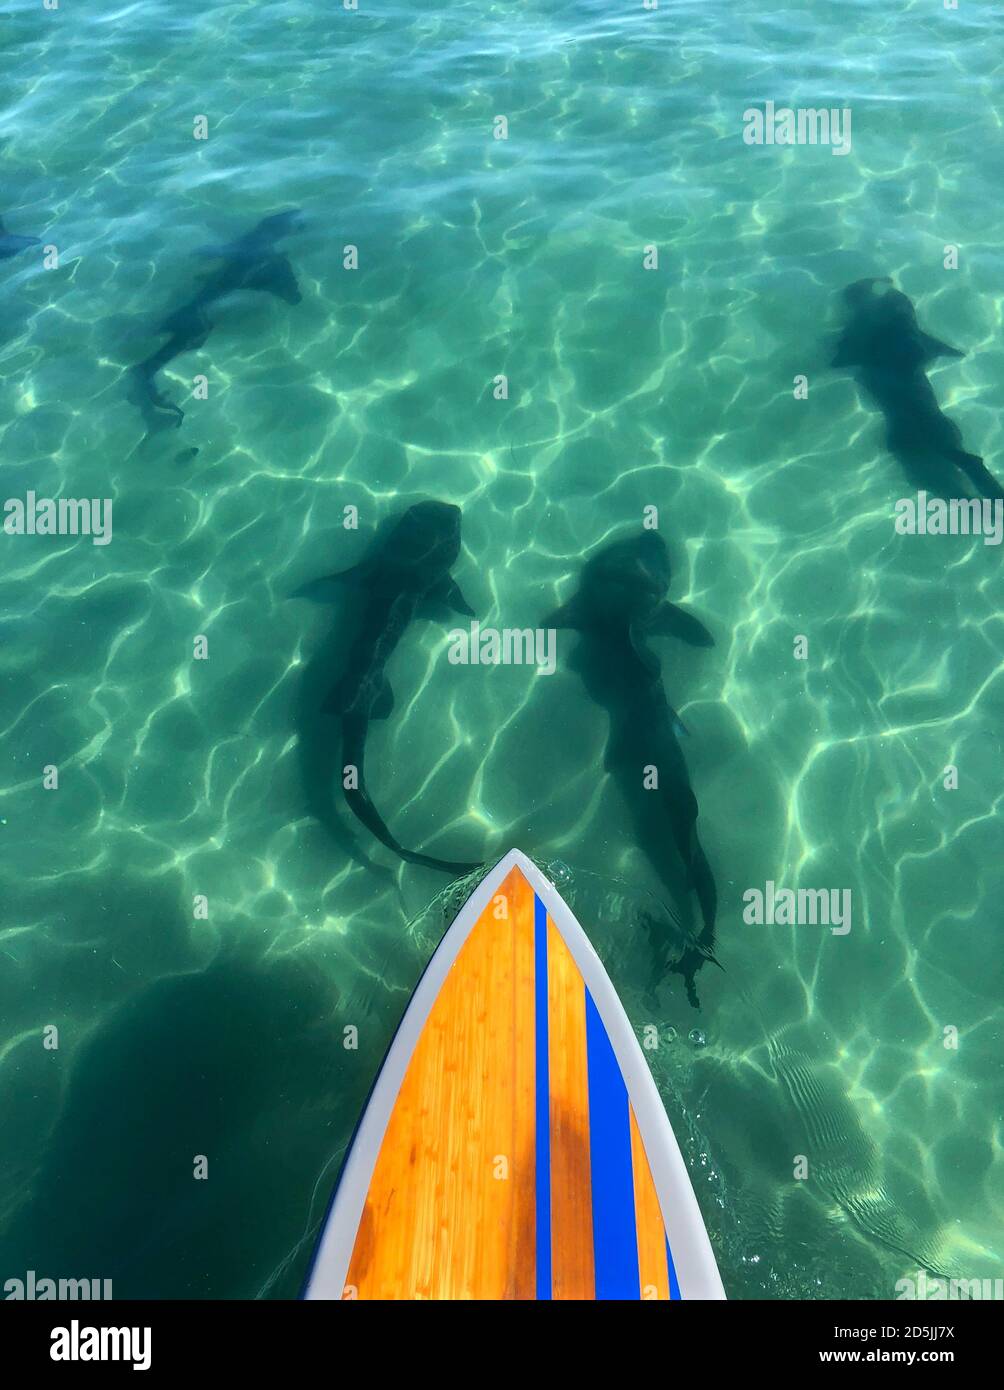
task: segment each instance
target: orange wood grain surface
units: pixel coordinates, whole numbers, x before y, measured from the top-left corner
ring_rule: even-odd
[[[632,1164],[634,1186],[640,1286],[641,1299],[658,1300],[670,1300],[670,1294],[665,1231],[659,1201],[633,1109],[630,1113]]]
[[[360,1299],[533,1299],[535,1285],[534,982],[533,891],[515,868],[481,917],[448,973],[412,1057],[375,1166],[349,1269],[347,1287]]]
[[[550,1099],[552,1297],[557,1300],[595,1299],[595,1293],[586,1030],[585,984],[569,950],[552,922],[548,919],[549,1071]]]

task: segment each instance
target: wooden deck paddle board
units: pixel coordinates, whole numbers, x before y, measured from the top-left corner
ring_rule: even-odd
[[[585,933],[554,887],[525,855],[514,849],[483,879],[445,935],[416,989],[384,1062],[351,1146],[320,1238],[305,1292],[306,1299],[569,1300],[725,1298],[723,1287],[686,1167],[642,1050],[609,978]]]

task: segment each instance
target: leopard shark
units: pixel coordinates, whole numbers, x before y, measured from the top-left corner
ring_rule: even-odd
[[[925,371],[938,357],[962,358],[963,352],[925,333],[919,326],[912,301],[886,278],[868,278],[849,285],[843,293],[851,314],[838,342],[832,366],[853,369],[860,387],[885,415],[888,447],[915,486],[945,498],[969,495],[969,488],[988,498],[1004,498],[1004,490],[987,469],[982,458],[965,450],[958,426],[943,413]]]
[[[607,544],[585,561],[574,597],[544,620],[543,627],[575,630],[580,639],[571,662],[593,700],[608,712],[609,726],[605,763],[627,801],[642,847],[673,900],[681,889],[678,863],[683,867],[683,887],[696,895],[704,925],[690,945],[667,968],[683,976],[691,1005],[699,1008],[693,978],[703,962],[713,958],[717,898],[714,876],[697,834],[698,806],[679,739],[687,732],[666,696],[659,658],[648,643],[651,637],[662,634],[702,648],[714,645],[712,636],[696,617],[666,600],[671,572],[665,544],[658,532],[647,530]],[[658,785],[645,789],[653,770]]]
[[[226,297],[242,289],[269,293],[291,305],[300,304],[302,297],[291,263],[276,247],[278,241],[303,225],[300,211],[290,210],[268,216],[242,237],[229,244],[205,248],[203,254],[222,263],[189,300],[171,313],[156,330],[167,339],[152,355],[131,369],[134,399],[142,411],[151,434],[180,426],[185,413],[162,392],[157,381],[157,374],[176,357],[203,346],[214,328],[212,310]]]
[[[454,505],[428,500],[410,507],[377,541],[369,555],[354,568],[308,583],[294,595],[322,602],[345,600],[354,608],[355,626],[341,670],[318,711],[321,721],[337,719],[340,730],[340,768],[329,765],[321,777],[329,786],[335,772],[341,777],[345,799],[351,811],[380,842],[406,862],[458,875],[472,872],[478,864],[447,861],[407,849],[399,843],[373,804],[365,783],[364,762],[370,722],[390,717],[395,699],[386,674],[387,664],[413,622],[418,618],[447,619],[453,613],[475,616],[450,572],[459,554],[461,541],[461,511]],[[328,793],[319,786],[316,765],[304,767],[314,789],[316,806]]]

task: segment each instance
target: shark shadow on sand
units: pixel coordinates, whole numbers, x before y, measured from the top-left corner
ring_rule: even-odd
[[[364,765],[369,722],[390,717],[395,701],[386,673],[387,664],[414,620],[424,618],[443,622],[455,614],[475,616],[449,571],[461,552],[461,512],[456,506],[432,501],[417,504],[379,534],[367,558],[353,568],[307,584],[294,595],[322,602],[340,602],[350,611],[351,629],[345,640],[330,641],[324,654],[310,666],[301,691],[298,752],[310,812],[344,843],[345,832],[337,826],[333,790],[336,778],[351,811],[381,843],[406,862],[458,875],[473,872],[477,864],[447,861],[403,848],[378,813],[366,788]]]
[[[50,1134],[38,1135],[38,1169],[25,1199],[4,1226],[4,1263],[15,1269],[111,1279],[115,1298],[254,1297],[270,1263],[297,1240],[310,1197],[310,1173],[320,1170],[331,1150],[332,1123],[339,1123],[335,1095],[351,1114],[364,1101],[332,1021],[338,997],[320,964],[301,955],[266,962],[239,948],[229,949],[205,970],[166,977],[134,994],[102,1018],[75,1053],[61,1111]],[[192,1181],[195,1155],[207,1155],[210,1181]],[[244,1229],[255,1210],[253,1248],[234,1234]],[[262,1210],[262,1192],[273,1194]]]
[[[581,636],[570,662],[591,697],[610,717],[605,763],[626,800],[640,845],[673,900],[683,891],[696,894],[704,925],[682,956],[670,951],[668,942],[652,941],[656,956],[654,973],[667,968],[683,977],[691,1005],[699,1007],[694,981],[696,972],[706,960],[713,960],[717,893],[712,872],[697,835],[698,806],[678,739],[686,731],[664,692],[660,661],[647,640],[655,636],[671,636],[694,646],[711,647],[714,639],[697,619],[666,600],[671,572],[665,544],[657,532],[644,531],[603,547],[584,563],[578,590],[571,600],[545,619],[543,627],[573,629]],[[652,768],[657,772],[658,786],[645,789]]]
[[[859,386],[880,408],[886,420],[888,449],[898,460],[914,486],[946,499],[968,496],[972,490],[986,498],[1004,498],[1004,491],[979,457],[964,450],[960,428],[942,412],[925,369],[939,357],[960,358],[965,354],[921,331],[912,302],[887,279],[870,278],[856,282],[843,291],[851,316],[839,339],[832,365],[853,369]]]

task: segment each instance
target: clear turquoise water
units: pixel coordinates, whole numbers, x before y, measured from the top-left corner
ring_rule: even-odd
[[[674,561],[673,593],[716,633],[711,652],[662,646],[666,687],[691,732],[686,754],[719,889],[721,971],[702,971],[697,1015],[674,975],[652,997],[638,983],[641,944],[612,921],[596,935],[635,1022],[679,1030],[652,1061],[689,1161],[730,1296],[887,1298],[917,1264],[967,1277],[999,1276],[1004,1212],[1000,772],[1004,645],[1000,553],[967,538],[895,538],[891,508],[906,486],[851,378],[826,368],[839,289],[863,275],[893,274],[928,329],[968,352],[931,375],[968,447],[1003,472],[1000,15],[985,7],[848,3],[770,10],[746,0],[664,4],[363,4],[358,14],[302,1],[120,8],[99,1],[86,9],[18,3],[4,20],[0,113],[0,211],[11,230],[58,246],[60,266],[45,271],[36,252],[0,263],[0,448],[6,496],[114,497],[114,543],[4,535],[0,684],[0,1271],[113,1278],[116,1296],[293,1296],[348,1135],[433,938],[415,918],[445,879],[374,850],[393,886],[350,863],[306,811],[297,754],[298,700],[330,637],[330,617],[288,597],[300,583],[356,561],[374,525],[424,496],[462,505],[465,547],[456,577],[485,624],[530,626],[573,589],[583,555],[657,504]],[[512,845],[599,875],[657,886],[602,759],[607,725],[573,673],[450,667],[442,628],[413,628],[391,667],[398,710],[371,737],[370,789],[403,842],[454,857],[489,858]],[[179,431],[146,445],[125,373],[159,344],[153,328],[198,285],[201,244],[228,240],[285,207],[303,208],[308,226],[285,246],[304,292],[298,307],[248,294],[228,304],[206,346],[171,364],[163,386],[179,402],[202,371],[212,384]],[[853,107],[853,152],[745,147],[742,111],[764,102]],[[851,888],[856,905],[851,935],[742,923],[742,890],[766,882]],[[360,507],[359,535],[341,529],[343,506]],[[40,790],[44,765],[60,767],[59,792]],[[961,246],[960,270],[941,268],[945,244]],[[809,635],[810,660],[792,660],[794,635]],[[209,1182],[192,1181],[194,1155],[208,1156]],[[496,373],[510,377],[509,401],[491,398]],[[809,400],[791,399],[795,374],[809,375]],[[810,1180],[792,1180],[797,1154],[810,1155]],[[194,895],[209,896],[209,922],[193,920]],[[208,636],[209,661],[190,659],[195,635]],[[358,1052],[341,1047],[346,1024],[360,1027]],[[341,268],[347,243],[359,246],[359,271]],[[941,788],[946,764],[959,765],[959,790]],[[659,246],[659,270],[641,269],[647,243]],[[491,139],[497,114],[510,119],[509,141]]]

